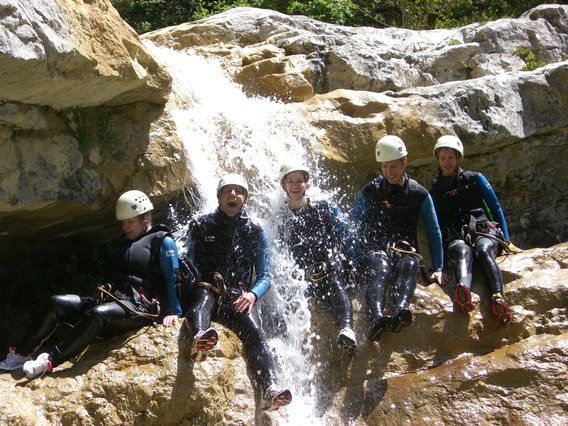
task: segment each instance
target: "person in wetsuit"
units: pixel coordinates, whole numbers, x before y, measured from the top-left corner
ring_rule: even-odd
[[[298,266],[303,270],[305,279],[309,282],[307,296],[312,296],[325,303],[332,312],[339,327],[338,344],[347,349],[355,349],[356,339],[353,329],[352,306],[346,291],[344,267],[350,267],[348,250],[346,246],[347,240],[346,226],[341,217],[341,209],[335,204],[323,200],[312,202],[305,192],[310,188],[310,172],[304,165],[285,164],[280,167],[280,183],[287,196],[287,203],[279,215],[279,236],[292,255]]]
[[[107,264],[106,283],[99,287],[98,298],[69,294],[52,296],[47,304],[32,323],[24,337],[19,344],[12,346],[6,359],[0,363],[0,369],[9,371],[22,368],[28,378],[35,378],[51,371],[55,367],[79,354],[98,337],[113,336],[151,324],[161,318],[162,324],[167,327],[175,325],[182,312],[176,296],[176,273],[178,266],[177,246],[170,237],[163,238],[158,254],[152,252],[152,243],[158,231],[166,228],[162,225],[152,226],[152,203],[142,191],[132,190],[120,195],[116,205],[116,218],[121,221],[121,227],[128,241],[115,251]],[[31,356],[59,325],[65,323],[70,324],[74,327],[56,344],[32,361]],[[158,313],[159,305],[162,312]]]
[[[369,339],[377,342],[384,331],[398,332],[413,321],[409,305],[415,290],[421,259],[417,252],[417,225],[419,216],[425,225],[433,267],[429,280],[442,284],[443,256],[442,240],[432,200],[427,190],[408,176],[405,170],[408,162],[406,146],[398,136],[388,135],[379,140],[376,146],[376,159],[381,165],[381,175],[363,187],[356,196],[352,213],[359,239],[357,259],[363,272],[363,278],[367,285],[366,299],[371,323]],[[385,314],[389,293],[393,295],[391,314]]]
[[[431,192],[444,239],[446,256],[454,274],[456,285],[453,298],[463,314],[467,315],[476,308],[471,300],[472,268],[474,260],[480,263],[492,295],[492,312],[503,325],[511,321],[511,312],[504,298],[502,274],[494,258],[503,248],[512,253],[520,250],[510,242],[508,229],[502,208],[490,184],[482,173],[463,170],[460,166],[464,153],[462,141],[454,135],[446,135],[438,138],[433,151],[438,163],[439,172],[433,181]]]
[[[261,394],[260,408],[264,410],[275,410],[290,403],[292,398],[291,391],[276,385],[275,366],[272,354],[262,330],[256,304],[265,294],[271,285],[270,264],[265,233],[259,225],[252,221],[244,207],[248,197],[249,189],[246,180],[239,174],[227,174],[220,178],[217,189],[218,207],[214,212],[200,216],[190,222],[188,232],[187,253],[199,272],[200,277],[190,294],[190,302],[185,322],[193,338],[190,357],[196,361],[205,361],[208,351],[214,348],[218,340],[218,332],[210,326],[213,319],[237,334],[243,344],[243,354],[254,382]]]

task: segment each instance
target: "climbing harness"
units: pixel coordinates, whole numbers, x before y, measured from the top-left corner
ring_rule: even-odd
[[[333,274],[333,270],[329,270],[327,263],[322,261],[314,263],[307,268],[307,280],[311,282],[318,282],[323,280],[329,277]]]
[[[142,306],[146,309],[150,310],[150,312],[146,312],[135,309],[128,300],[122,300],[115,296],[111,291],[111,284],[104,284],[97,287],[99,304],[103,303],[107,297],[115,302],[125,310],[135,315],[154,320],[160,316],[159,311],[159,304],[155,299],[151,302],[138,292],[131,287],[134,300],[138,306]],[[155,310],[155,314],[151,312]]]
[[[216,294],[222,297],[227,294],[227,287],[225,283],[224,279],[220,273],[215,272],[213,278],[213,283],[202,281],[195,282],[195,286],[199,287],[206,288],[212,291]]]
[[[422,262],[423,258],[411,244],[405,241],[399,241],[392,243],[389,242],[387,246],[387,254],[391,257],[398,253],[402,253],[412,255],[418,258]]]

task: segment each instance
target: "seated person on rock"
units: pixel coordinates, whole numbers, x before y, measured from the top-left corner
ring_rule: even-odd
[[[262,330],[256,303],[270,288],[271,278],[266,236],[261,227],[250,219],[244,206],[248,198],[249,189],[246,180],[239,174],[227,174],[220,178],[217,189],[218,207],[214,212],[200,216],[190,222],[188,234],[188,255],[198,270],[201,278],[190,292],[190,300],[185,322],[193,338],[191,349],[191,358],[196,361],[205,361],[208,352],[218,343],[218,332],[210,326],[213,319],[233,331],[243,342],[243,355],[254,382],[261,395],[260,409],[275,410],[290,403],[292,398],[290,391],[277,385],[273,355]]]
[[[359,237],[358,260],[367,288],[366,300],[372,323],[369,335],[369,340],[378,341],[383,331],[398,332],[412,322],[412,316],[409,305],[416,287],[417,275],[420,268],[421,257],[417,252],[417,226],[419,216],[424,223],[429,243],[430,254],[433,260],[433,271],[429,279],[441,284],[442,280],[443,258],[442,240],[432,200],[427,190],[408,176],[405,170],[408,162],[406,146],[398,136],[389,135],[380,139],[376,146],[376,159],[381,165],[382,175],[363,187],[356,197],[352,214]],[[388,300],[387,293],[394,297],[392,313],[385,316],[385,310]]]
[[[354,349],[357,343],[353,329],[352,306],[346,291],[344,266],[349,265],[348,249],[345,245],[347,240],[346,225],[342,219],[340,207],[324,200],[313,202],[307,197],[306,192],[310,187],[310,172],[304,165],[285,164],[280,167],[280,183],[287,196],[287,204],[279,214],[279,236],[290,252],[298,266],[303,270],[305,279],[309,282],[307,290],[307,297],[313,296],[326,304],[333,314],[339,329],[337,343],[346,349]]]
[[[158,297],[161,301],[161,322],[166,327],[175,325],[182,313],[176,294],[176,274],[178,267],[177,245],[170,236],[163,238],[158,253],[152,253],[152,243],[158,231],[168,229],[162,225],[152,226],[152,203],[142,191],[132,190],[120,195],[116,205],[116,218],[121,221],[122,230],[128,241],[115,251],[107,264],[106,283],[98,288],[97,298],[69,294],[52,296],[47,304],[32,323],[21,342],[11,347],[6,359],[0,363],[0,369],[9,371],[23,368],[27,378],[35,378],[50,372],[55,367],[84,351],[96,338],[113,336],[151,324],[160,318]],[[54,331],[58,326],[65,323],[74,326],[59,342],[32,361],[31,356]]]
[[[439,169],[438,176],[434,179],[431,191],[444,240],[447,259],[452,268],[456,283],[453,298],[463,314],[467,315],[476,308],[471,301],[472,267],[474,259],[480,263],[492,295],[492,312],[503,325],[511,320],[510,309],[504,298],[502,274],[494,258],[504,249],[512,253],[520,250],[510,242],[507,226],[502,208],[490,184],[481,173],[463,170],[460,166],[464,153],[463,144],[457,136],[445,135],[438,139],[434,148],[434,155],[437,160]]]

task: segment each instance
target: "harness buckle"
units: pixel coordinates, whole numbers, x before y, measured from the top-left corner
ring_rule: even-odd
[[[387,246],[387,254],[391,257],[395,255],[396,253],[412,255],[416,257],[421,261],[423,257],[418,253],[416,248],[406,241],[400,240],[392,243],[389,242]]]
[[[320,261],[322,262],[317,262],[311,265],[307,269],[307,280],[311,282],[317,282],[325,279],[329,277],[332,273],[331,271],[328,271],[328,266],[326,262]]]

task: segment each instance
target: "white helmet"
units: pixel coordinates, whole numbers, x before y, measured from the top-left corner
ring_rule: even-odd
[[[122,194],[117,201],[116,206],[116,220],[126,220],[144,214],[153,210],[153,205],[146,194],[138,190],[131,190]]]
[[[306,177],[306,181],[309,180],[310,175],[309,171],[307,167],[299,163],[285,163],[280,166],[279,173],[280,181],[282,184],[287,174],[296,171],[303,172]]]
[[[219,179],[217,187],[217,195],[219,196],[223,187],[230,185],[235,185],[239,186],[243,188],[245,192],[245,196],[249,197],[248,196],[249,188],[246,179],[242,175],[234,173],[230,173],[224,175]]]
[[[408,154],[406,147],[403,141],[397,136],[392,135],[388,135],[383,137],[377,142],[376,147],[376,161],[380,163],[401,159],[407,156]]]
[[[464,154],[463,145],[459,138],[453,135],[444,135],[439,138],[436,143],[433,150],[433,154],[437,159],[437,150],[441,148],[451,148],[459,152],[459,154],[463,157]]]

